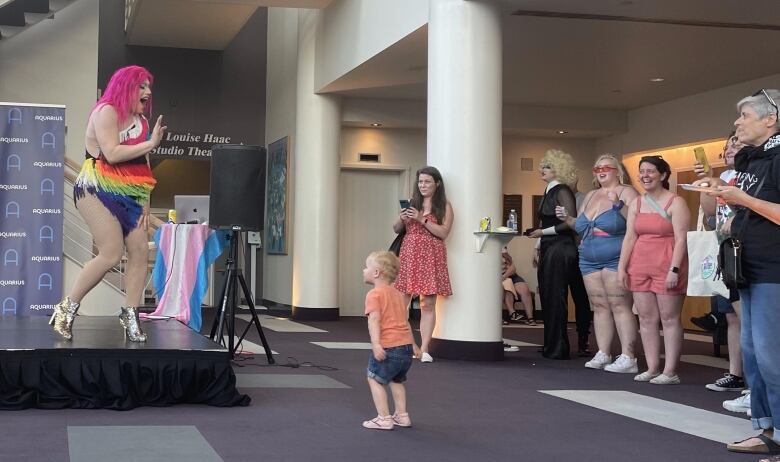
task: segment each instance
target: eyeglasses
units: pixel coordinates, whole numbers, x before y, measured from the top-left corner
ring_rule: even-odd
[[[778,110],[778,106],[776,102],[771,98],[765,89],[762,89],[752,95],[753,96],[757,96],[761,94],[763,94],[774,108],[777,115],[780,116],[780,111]]]
[[[597,174],[602,173],[607,173],[610,171],[616,171],[619,169],[618,168],[610,166],[597,166],[592,169],[593,173]]]

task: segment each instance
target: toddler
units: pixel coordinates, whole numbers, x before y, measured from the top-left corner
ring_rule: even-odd
[[[399,258],[389,251],[378,251],[372,253],[367,257],[363,274],[363,281],[374,286],[367,294],[365,304],[365,313],[368,318],[368,328],[373,349],[368,362],[367,379],[378,415],[374,418],[363,422],[363,427],[370,429],[391,430],[396,426],[411,427],[411,421],[406,408],[406,394],[404,382],[412,361],[414,341],[403,296],[393,285],[400,267]],[[388,383],[392,394],[395,408],[395,414],[389,414],[388,396],[385,387]]]

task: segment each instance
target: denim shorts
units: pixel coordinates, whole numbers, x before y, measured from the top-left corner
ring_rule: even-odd
[[[617,271],[622,244],[623,236],[591,236],[583,240],[579,248],[579,265],[582,276],[605,269],[613,271]]]
[[[384,385],[390,382],[402,383],[407,379],[406,375],[412,364],[412,355],[413,353],[412,344],[389,348],[385,348],[386,358],[382,361],[377,361],[372,352],[369,356],[367,371],[367,376]]]
[[[735,312],[733,308],[732,303],[739,300],[739,291],[731,289],[730,292],[730,297],[727,299],[724,297],[717,295],[715,297],[716,309],[712,311],[718,313],[722,313],[726,314]]]

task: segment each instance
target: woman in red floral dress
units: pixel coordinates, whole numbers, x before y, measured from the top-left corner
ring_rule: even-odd
[[[417,185],[410,201],[410,207],[403,210],[392,227],[397,234],[406,230],[399,256],[401,263],[400,271],[394,286],[404,294],[407,307],[412,295],[419,295],[421,312],[420,328],[421,336],[421,362],[433,362],[432,356],[427,352],[435,325],[435,309],[437,296],[448,296],[452,294],[447,265],[446,247],[444,242],[450,231],[453,221],[453,213],[451,205],[446,198],[445,189],[440,172],[434,167],[426,166],[416,172]]]

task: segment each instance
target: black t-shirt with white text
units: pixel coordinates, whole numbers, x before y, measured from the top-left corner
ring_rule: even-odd
[[[743,207],[738,207],[731,229],[733,234],[741,238],[743,245],[743,255],[742,262],[744,275],[749,283],[780,283],[780,226],[776,224],[754,211],[749,212]],[[743,148],[735,158],[735,185],[752,196],[771,203],[780,203],[780,132],[771,137],[761,146]]]

